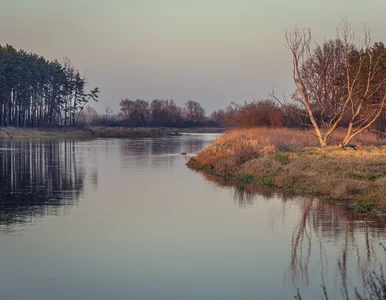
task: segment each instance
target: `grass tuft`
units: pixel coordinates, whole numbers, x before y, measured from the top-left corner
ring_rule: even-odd
[[[355,203],[354,208],[355,213],[359,214],[363,214],[370,213],[373,209],[374,208],[370,205],[363,203],[365,202],[359,201]]]

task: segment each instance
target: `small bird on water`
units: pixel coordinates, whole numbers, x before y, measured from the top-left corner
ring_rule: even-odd
[[[181,152],[181,155],[186,155],[187,153],[188,148],[187,146],[183,152]]]

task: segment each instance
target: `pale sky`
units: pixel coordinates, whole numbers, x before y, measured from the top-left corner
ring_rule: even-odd
[[[264,99],[275,85],[277,93],[292,92],[294,88],[291,79],[291,56],[285,47],[284,30],[298,25],[312,28],[314,39],[319,42],[335,37],[337,24],[345,16],[353,25],[359,39],[363,34],[363,21],[371,28],[373,40],[386,42],[386,0],[188,0],[0,0],[0,44],[7,44],[59,61],[68,56],[81,72],[86,72],[91,87],[98,86],[101,91],[99,103],[94,105],[100,112],[109,104],[117,113],[119,100],[126,97],[134,100],[138,98],[151,101],[156,98],[173,99],[180,105],[189,100],[199,101],[209,114],[215,109],[224,108],[232,101],[240,103],[244,101]]]

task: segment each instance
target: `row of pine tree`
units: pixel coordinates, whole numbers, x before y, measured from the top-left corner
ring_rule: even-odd
[[[10,45],[0,46],[0,126],[31,127],[56,126],[71,126],[76,124],[77,113],[91,100],[97,100],[99,91],[98,87],[86,92],[87,84],[86,77],[81,75],[79,71],[75,69],[70,60],[66,59],[61,64],[56,60],[50,61],[41,56],[16,49]]]

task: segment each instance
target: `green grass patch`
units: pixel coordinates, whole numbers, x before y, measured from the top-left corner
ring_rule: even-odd
[[[362,201],[359,201],[354,204],[354,209],[355,213],[359,214],[363,214],[370,213],[373,209],[373,207],[372,206],[367,204]]]
[[[239,183],[244,184],[249,184],[253,183],[261,185],[274,186],[274,174],[266,174],[252,175],[245,173],[238,173],[236,177]]]
[[[279,152],[275,154],[275,159],[283,165],[286,165],[290,163],[290,154],[286,152]]]
[[[238,173],[236,178],[237,178],[238,181],[242,183],[246,183],[246,184],[254,182],[254,176],[251,175],[246,173]]]
[[[349,170],[343,173],[346,178],[350,178],[359,180],[374,181],[380,178],[385,175],[385,172],[367,173],[365,173],[358,171]]]
[[[255,175],[254,177],[254,181],[259,184],[270,186],[274,186],[274,174],[262,174],[258,175]]]

